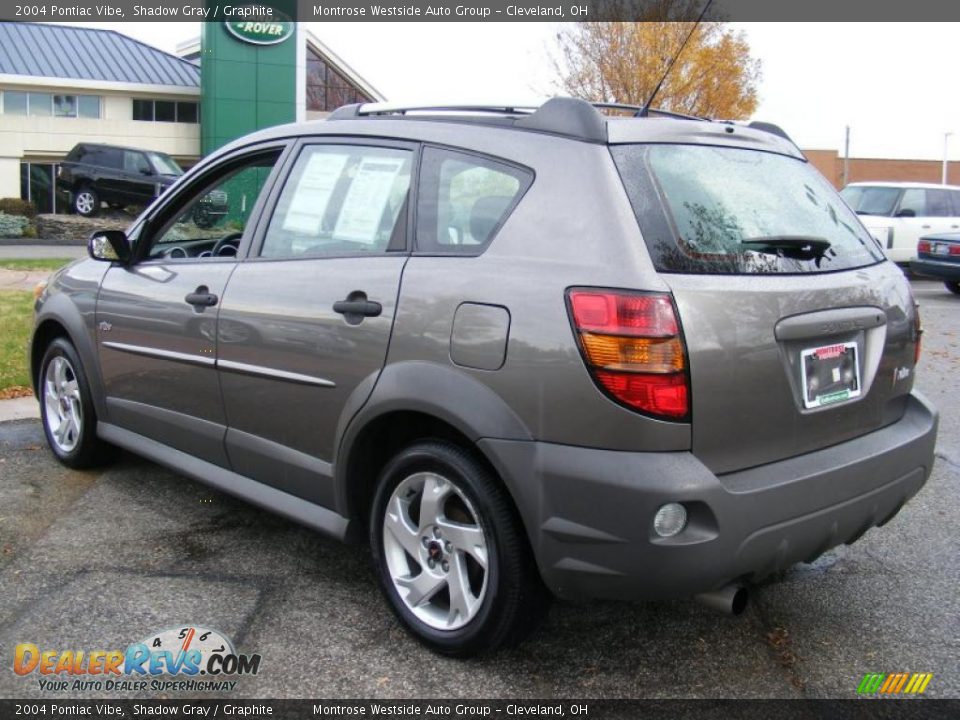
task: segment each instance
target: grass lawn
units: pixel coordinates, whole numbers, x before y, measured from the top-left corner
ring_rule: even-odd
[[[0,259],[0,269],[4,269],[22,271],[35,271],[46,270],[53,271],[70,262],[71,258],[44,258],[40,259]]]
[[[33,295],[30,291],[10,290],[0,290],[0,398],[29,394],[30,381],[27,358],[27,346],[32,325]]]

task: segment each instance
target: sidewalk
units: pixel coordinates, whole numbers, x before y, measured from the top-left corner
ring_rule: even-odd
[[[38,419],[40,415],[39,405],[35,397],[31,396],[11,399],[0,400],[0,422],[15,420],[30,419]]]
[[[86,256],[87,250],[85,245],[35,244],[0,244],[0,259],[30,259],[53,258],[76,258]]]

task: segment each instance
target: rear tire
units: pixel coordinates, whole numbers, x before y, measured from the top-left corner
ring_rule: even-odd
[[[48,347],[42,360],[37,387],[43,428],[49,446],[59,461],[70,468],[83,469],[105,464],[114,458],[117,451],[115,447],[99,439],[96,435],[97,418],[88,382],[79,357],[71,343],[66,338],[55,338]]]
[[[947,290],[956,295],[960,295],[960,282],[954,281],[945,281],[944,284]]]
[[[412,635],[435,651],[449,656],[466,657],[516,644],[536,628],[549,606],[550,596],[542,582],[519,518],[507,492],[481,463],[461,447],[442,441],[425,441],[411,445],[393,458],[380,475],[371,513],[370,542],[380,587],[397,618]]]
[[[96,191],[90,186],[83,186],[74,192],[73,201],[73,208],[76,213],[84,217],[95,217],[98,213],[100,209],[100,198]]]

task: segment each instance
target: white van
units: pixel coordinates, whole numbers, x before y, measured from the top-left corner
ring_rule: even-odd
[[[842,197],[861,218],[865,226],[884,248],[888,257],[896,263],[908,264],[917,258],[917,244],[920,237],[932,233],[960,230],[960,187],[934,184],[899,182],[859,182],[847,185],[841,192]]]

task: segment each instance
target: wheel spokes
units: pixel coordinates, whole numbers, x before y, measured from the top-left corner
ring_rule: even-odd
[[[397,497],[392,499],[385,516],[385,527],[412,559],[419,561],[418,558],[420,546],[419,534],[409,518],[409,503]]]
[[[419,525],[420,530],[432,528],[443,514],[443,505],[452,488],[444,478],[431,474],[426,477],[423,486],[420,504]]]
[[[477,597],[473,595],[468,576],[465,557],[461,554],[457,554],[452,559],[447,577],[450,603],[447,621],[448,625],[452,625],[459,620],[463,621],[468,620],[472,616],[479,601]]]
[[[395,578],[395,582],[398,586],[407,590],[405,601],[413,607],[418,607],[426,603],[443,588],[446,582],[443,578],[437,577],[424,570],[414,577],[407,576]]]
[[[467,553],[486,571],[488,562],[486,545],[483,531],[477,526],[458,523],[443,518],[438,520],[436,524],[440,528],[443,538],[451,543],[456,550]]]

